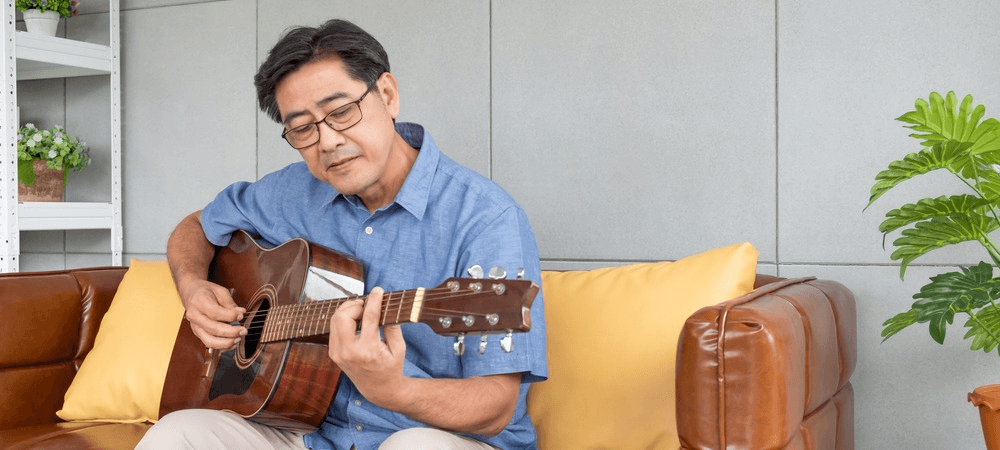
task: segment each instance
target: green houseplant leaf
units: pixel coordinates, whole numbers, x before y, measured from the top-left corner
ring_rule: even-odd
[[[986,107],[974,103],[969,94],[960,101],[952,91],[945,96],[932,92],[927,100],[917,99],[915,109],[898,117],[912,132],[910,136],[918,139],[921,149],[889,164],[888,168],[877,174],[866,209],[887,192],[903,182],[940,169],[945,169],[958,180],[957,186],[965,192],[921,199],[889,211],[879,227],[884,236],[897,231],[901,234],[892,243],[895,249],[889,258],[900,263],[900,278],[914,260],[936,249],[974,240],[985,249],[992,263],[985,262],[953,272],[936,275],[916,295],[910,309],[883,322],[883,341],[916,323],[927,323],[929,333],[935,342],[943,343],[949,326],[959,314],[967,314],[965,339],[972,339],[971,350],[1000,353],[1000,309],[996,301],[1000,294],[1000,277],[994,278],[994,267],[1000,267],[1000,252],[989,235],[1000,228],[1000,121],[986,117]]]
[[[973,195],[964,194],[948,197],[942,196],[934,199],[926,198],[919,201],[915,204],[907,204],[898,209],[891,210],[886,215],[887,219],[880,225],[879,230],[884,233],[889,233],[912,223],[923,221],[936,217],[946,217],[954,215],[965,215],[971,213],[984,213],[986,207],[990,205],[990,201]]]
[[[1000,328],[1000,309],[994,303],[986,306],[977,313],[973,315],[966,321],[965,327],[970,328],[964,337],[966,339],[972,338],[973,339],[970,349],[974,351],[982,350],[986,353],[990,353],[996,348],[1000,355],[1000,337],[997,333]]]
[[[884,328],[881,334],[883,338],[883,342],[889,338],[907,327],[916,323],[917,312],[911,309],[905,312],[897,314],[897,315],[887,320],[883,324]]]
[[[891,260],[900,260],[900,278],[904,277],[906,267],[913,261],[931,251],[945,246],[968,241],[980,241],[987,238],[989,233],[998,229],[998,224],[993,217],[982,214],[968,213],[943,217],[935,217],[915,223],[913,227],[902,231],[902,236],[892,243],[898,248],[891,254]]]
[[[955,92],[950,92],[944,97],[933,91],[928,100],[918,99],[915,104],[915,110],[907,113],[896,119],[911,124],[907,127],[917,132],[909,135],[922,140],[922,145],[929,147],[935,144],[950,140],[961,142],[973,142],[977,144],[971,150],[972,154],[1000,150],[1000,124],[994,118],[979,123],[985,113],[985,107],[981,105],[973,106],[972,95],[966,95],[959,106]]]
[[[951,172],[955,172],[960,168],[959,161],[969,157],[968,150],[973,144],[954,141],[948,141],[935,144],[931,147],[908,155],[901,160],[890,162],[888,169],[882,171],[876,175],[876,182],[871,189],[868,207],[884,194],[904,181],[936,170],[955,167]]]
[[[912,297],[918,300],[912,304],[911,310],[901,314],[885,322],[882,336],[886,339],[906,327],[915,323],[928,323],[931,337],[941,345],[945,339],[947,325],[952,323],[956,313],[967,312],[987,305],[1000,291],[1000,280],[993,278],[993,266],[984,262],[969,268],[961,268],[961,272],[949,272],[932,277],[931,282],[924,286],[919,293]]]

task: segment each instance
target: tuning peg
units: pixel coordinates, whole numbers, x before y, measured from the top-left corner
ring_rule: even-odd
[[[465,349],[465,343],[464,345],[465,335],[463,334],[459,334],[456,339],[456,341],[453,346],[455,355],[458,356],[463,356]]]
[[[482,267],[477,264],[467,268],[467,272],[471,278],[480,279],[484,278],[484,273]]]
[[[524,280],[525,278],[525,272],[524,268],[519,268],[517,272],[517,279],[520,280]]]
[[[498,280],[506,278],[506,272],[504,268],[499,266],[493,266],[490,270],[488,275],[490,279]]]
[[[511,353],[513,349],[512,330],[507,330],[505,336],[500,340],[500,344],[503,351],[507,353]]]
[[[481,355],[485,353],[487,346],[487,334],[483,333],[480,340],[478,349],[478,353]]]

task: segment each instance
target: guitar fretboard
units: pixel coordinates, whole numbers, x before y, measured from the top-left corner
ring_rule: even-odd
[[[273,307],[266,313],[261,334],[261,342],[266,343],[291,339],[325,335],[330,333],[330,318],[342,303],[354,300],[368,300],[368,296],[356,296],[340,299],[314,301],[302,304],[284,305]],[[420,311],[420,302],[424,289],[417,289],[385,293],[383,297],[380,318],[381,326],[415,322]],[[248,328],[257,328],[257,319],[251,319]]]

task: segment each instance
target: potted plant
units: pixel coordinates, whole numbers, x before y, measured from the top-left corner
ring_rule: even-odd
[[[33,124],[29,123],[18,130],[18,165],[19,199],[23,201],[61,201],[69,169],[80,170],[90,163],[89,151],[85,144],[76,137],[69,135],[60,125],[46,130],[37,129]]]
[[[884,234],[900,231],[900,236],[891,243],[896,248],[889,258],[900,262],[901,280],[909,264],[929,252],[944,247],[969,241],[978,242],[989,259],[976,265],[936,275],[913,296],[915,300],[910,309],[886,320],[881,334],[886,340],[911,325],[927,322],[931,339],[943,345],[948,327],[958,315],[964,316],[965,339],[971,339],[971,351],[1000,352],[1000,273],[994,273],[1000,265],[1000,249],[989,235],[1000,228],[1000,122],[992,118],[984,120],[985,106],[973,104],[972,95],[965,96],[960,103],[953,91],[944,96],[932,91],[928,100],[918,99],[913,110],[897,118],[915,132],[909,135],[920,141],[921,149],[889,164],[888,168],[877,174],[866,209],[887,192],[905,181],[933,171],[946,170],[954,176],[960,191],[948,196],[928,197],[889,211],[879,228]],[[1000,405],[1000,390],[992,386],[984,386],[971,394],[969,399],[980,408],[987,445],[990,449],[999,448],[1000,424],[995,414]]]
[[[23,14],[27,31],[33,33],[55,36],[60,17],[70,17],[78,14],[78,8],[80,4],[78,0],[15,0],[15,9]]]

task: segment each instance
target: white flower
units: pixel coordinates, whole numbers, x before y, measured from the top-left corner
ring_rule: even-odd
[[[55,150],[50,150],[49,154],[48,152],[48,156],[51,160],[51,158],[55,158],[58,154],[59,153]]]
[[[54,143],[57,144],[62,144],[63,140],[61,136],[56,136],[54,139]]]
[[[40,134],[36,134],[31,138],[36,142],[40,142],[43,138]]]
[[[35,129],[35,125],[32,123],[27,123],[25,126],[25,128],[31,129]]]
[[[30,148],[35,146],[36,144],[36,142],[32,140],[30,140],[26,142],[26,146]]]

